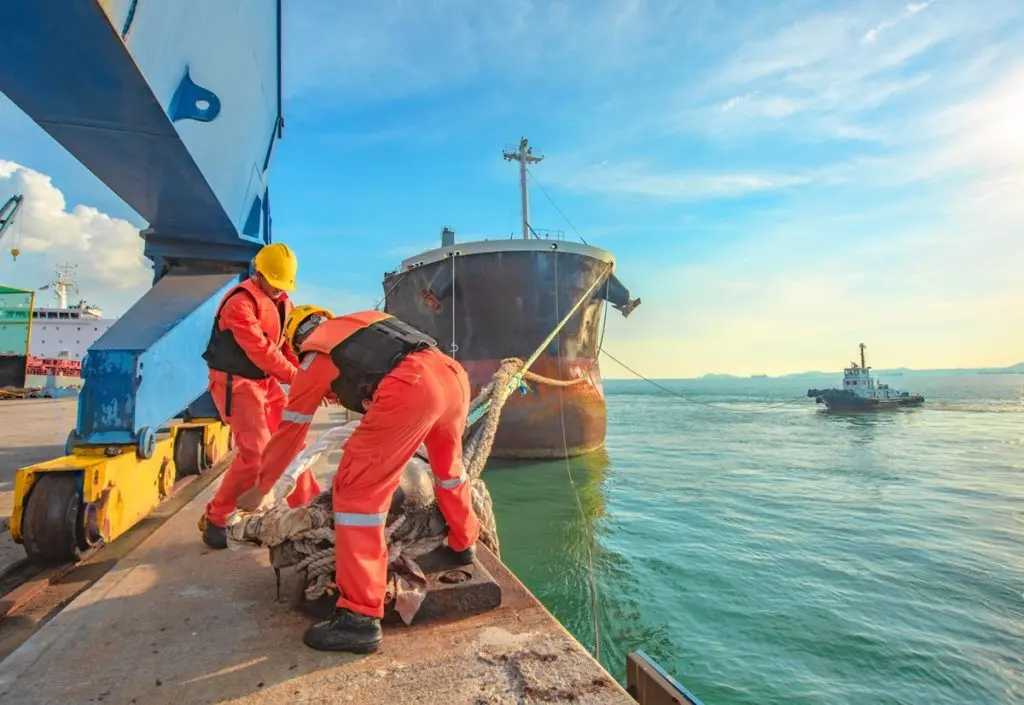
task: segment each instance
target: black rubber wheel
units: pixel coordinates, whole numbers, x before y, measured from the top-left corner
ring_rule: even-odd
[[[208,469],[209,465],[207,461],[204,443],[203,428],[193,428],[180,430],[175,438],[174,459],[177,480],[192,475],[200,475]]]
[[[31,489],[27,500],[22,525],[23,543],[28,557],[33,563],[44,564],[78,562],[87,546],[82,525],[83,504],[82,499],[81,474],[72,472],[43,473]]]

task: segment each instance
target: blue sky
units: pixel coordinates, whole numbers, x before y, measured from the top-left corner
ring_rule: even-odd
[[[1010,364],[1024,359],[1024,334],[1019,323],[1024,291],[1024,5],[1017,2],[750,2],[643,0],[571,2],[379,0],[373,3],[288,3],[285,19],[285,131],[271,175],[275,239],[293,244],[300,257],[300,297],[348,310],[372,306],[381,296],[380,278],[403,258],[436,243],[446,223],[463,239],[506,236],[517,230],[516,167],[500,159],[502,148],[525,134],[546,158],[532,172],[586,240],[616,253],[618,275],[645,303],[628,319],[610,316],[607,349],[654,377],[837,369],[867,343],[878,366],[942,367]],[[147,279],[132,232],[144,223],[5,100],[0,105],[0,197],[31,180],[41,205],[26,228],[23,260],[0,263],[4,283],[39,286],[55,261],[90,243],[115,253],[100,266],[81,255],[83,293],[116,313],[145,289]],[[539,188],[532,185],[533,226],[573,232]],[[612,362],[603,362],[607,376],[624,376]]]

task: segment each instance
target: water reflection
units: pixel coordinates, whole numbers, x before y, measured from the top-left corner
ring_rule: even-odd
[[[821,410],[819,415],[823,422],[828,425],[847,429],[853,434],[847,439],[864,447],[870,448],[879,437],[879,433],[885,434],[889,433],[891,428],[905,422],[905,414],[916,414],[917,410],[854,411],[845,412],[841,411],[827,411]]]
[[[600,660],[620,680],[624,679],[625,653],[640,646],[655,654],[673,652],[666,626],[643,619],[643,590],[630,556],[619,553],[602,540],[608,534],[605,492],[611,461],[605,449],[571,459],[567,470],[565,460],[529,461],[491,460],[484,475],[493,498],[504,562],[579,641],[593,653],[595,629],[591,590],[597,590],[597,630],[600,635]]]

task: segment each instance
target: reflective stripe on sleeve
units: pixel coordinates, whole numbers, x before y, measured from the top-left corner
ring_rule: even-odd
[[[464,473],[456,478],[441,480],[435,476],[434,480],[437,485],[444,489],[451,490],[457,488],[465,482],[467,477]]]

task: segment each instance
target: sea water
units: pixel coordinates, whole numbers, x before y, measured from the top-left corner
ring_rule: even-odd
[[[494,495],[503,559],[584,646],[594,651],[595,616],[590,582],[593,575],[601,663],[623,680],[627,652],[641,647],[706,703],[1024,703],[1024,376],[910,374],[883,381],[928,397],[923,408],[859,414],[829,414],[805,396],[808,387],[834,386],[832,377],[661,382],[682,397],[669,395],[642,381],[606,381],[609,419],[606,450],[569,462],[492,462],[485,476]]]

